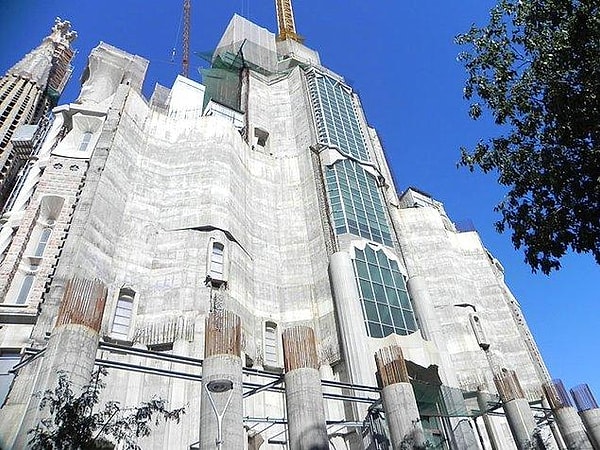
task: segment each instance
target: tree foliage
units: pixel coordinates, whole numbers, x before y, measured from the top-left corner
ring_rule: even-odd
[[[472,171],[477,167],[483,171],[496,173],[501,184],[508,187],[506,198],[495,207],[502,217],[495,225],[499,232],[512,228],[512,241],[516,248],[524,248],[526,261],[534,271],[539,270],[547,274],[560,267],[560,259],[568,250],[591,253],[600,264],[600,2],[596,0],[500,0],[491,10],[489,23],[482,27],[472,26],[468,32],[457,37],[457,43],[467,48],[460,56],[468,75],[463,95],[471,101],[470,116],[477,120],[487,109],[499,126],[499,135],[479,142],[472,151],[462,150],[461,164]]]
[[[128,450],[138,450],[137,439],[151,435],[152,425],[158,425],[161,420],[175,420],[178,424],[185,411],[184,407],[168,411],[165,400],[154,398],[135,407],[122,408],[118,401],[107,401],[102,408],[96,408],[100,401],[100,394],[105,386],[103,379],[107,372],[101,367],[92,377],[94,381],[84,387],[79,395],[75,395],[71,382],[65,372],[59,375],[58,384],[54,390],[48,390],[41,394],[40,410],[48,410],[50,417],[42,420],[35,428],[29,431],[31,438],[28,445],[34,450],[97,450],[114,448],[114,444],[119,443],[121,448]]]

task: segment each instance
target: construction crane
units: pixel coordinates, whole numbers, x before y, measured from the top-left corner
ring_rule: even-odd
[[[190,29],[191,15],[191,0],[184,0],[183,7],[183,25],[182,54],[182,75],[188,78],[189,72],[189,53],[190,55],[189,46]]]
[[[281,41],[289,39],[299,42],[303,42],[304,39],[296,33],[295,23],[291,0],[276,0],[276,7],[278,22],[278,34],[277,39]]]

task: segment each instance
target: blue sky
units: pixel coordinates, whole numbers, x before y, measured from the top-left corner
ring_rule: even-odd
[[[492,208],[505,194],[492,175],[472,174],[456,167],[460,146],[472,147],[476,142],[497,132],[488,121],[472,122],[467,115],[468,106],[461,96],[466,73],[455,58],[460,50],[452,41],[455,35],[468,29],[472,22],[483,23],[493,2],[488,0],[441,1],[437,0],[360,0],[298,0],[294,3],[298,32],[306,38],[306,45],[319,51],[323,64],[343,76],[360,94],[368,121],[379,131],[401,191],[411,185],[430,193],[444,204],[453,221],[472,220],[487,247],[505,266],[507,281],[521,305],[552,376],[563,379],[567,387],[587,382],[600,400],[600,353],[597,327],[600,323],[600,267],[587,255],[571,255],[563,260],[563,269],[549,277],[533,273],[523,262],[523,255],[512,247],[509,234],[497,235],[492,224],[498,217]],[[0,72],[6,70],[47,35],[56,16],[70,20],[79,34],[74,76],[60,102],[73,101],[77,94],[79,80],[89,51],[101,40],[151,60],[144,90],[147,95],[156,81],[170,87],[181,66],[170,62],[173,47],[181,48],[180,27],[182,0],[97,0],[0,0]],[[238,13],[271,30],[277,30],[273,0],[226,0],[204,1],[192,0],[191,50],[206,51],[214,48],[233,13]],[[191,57],[190,77],[201,80],[194,69],[205,63],[199,58]]]

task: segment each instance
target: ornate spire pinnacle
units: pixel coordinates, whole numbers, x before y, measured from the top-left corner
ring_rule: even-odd
[[[52,31],[49,37],[47,38],[56,43],[64,45],[68,47],[77,37],[77,33],[71,29],[71,25],[70,21],[66,20],[63,21],[60,17],[55,18],[55,23],[52,29]]]

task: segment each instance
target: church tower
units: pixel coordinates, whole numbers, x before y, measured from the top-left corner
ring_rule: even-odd
[[[0,209],[3,210],[8,197],[14,186],[19,172],[27,163],[30,147],[22,144],[23,138],[32,130],[22,130],[24,135],[17,135],[16,143],[11,141],[20,125],[29,124],[35,125],[55,106],[72,72],[71,61],[74,55],[71,45],[78,35],[71,28],[70,23],[57,18],[50,34],[43,42],[7,71],[6,75],[0,79]]]

